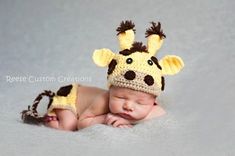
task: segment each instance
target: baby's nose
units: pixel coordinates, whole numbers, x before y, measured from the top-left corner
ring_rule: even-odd
[[[132,105],[133,104],[131,104],[128,102],[127,102],[123,105],[123,109],[127,111],[133,111],[134,109]]]

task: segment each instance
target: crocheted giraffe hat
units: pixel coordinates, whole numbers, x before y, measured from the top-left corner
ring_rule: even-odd
[[[184,63],[182,59],[178,56],[172,55],[168,55],[162,58],[160,61],[154,56],[160,48],[163,42],[163,39],[166,37],[161,28],[160,22],[157,23],[151,22],[151,27],[147,29],[145,34],[147,39],[147,46],[145,46],[140,42],[134,42],[135,33],[134,24],[132,21],[122,21],[119,27],[116,29],[118,33],[117,34],[119,40],[120,48],[119,53],[115,53],[108,49],[103,49],[95,50],[93,54],[93,60],[95,64],[101,67],[108,67],[107,77],[108,83],[108,87],[113,86],[123,87],[131,89],[148,93],[157,96],[164,90],[165,81],[163,75],[172,75],[176,74],[184,67]]]

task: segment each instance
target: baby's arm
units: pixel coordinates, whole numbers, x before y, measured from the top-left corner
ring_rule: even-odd
[[[106,115],[109,111],[108,100],[108,92],[107,92],[103,94],[102,94],[95,99],[94,100],[92,104],[80,115],[78,122],[78,130],[83,128],[91,126],[95,124],[104,124],[105,122]]]
[[[152,110],[150,112],[144,119],[140,120],[128,120],[121,117],[117,115],[110,113],[108,113],[105,120],[105,124],[110,125],[114,127],[132,127],[132,125],[134,125],[150,119],[156,118],[161,116],[165,114],[166,113],[163,108],[158,105],[154,106],[153,106]]]
[[[110,113],[109,112],[106,116],[105,120],[105,124],[115,127],[121,128],[125,128],[132,127],[132,122],[117,115]]]

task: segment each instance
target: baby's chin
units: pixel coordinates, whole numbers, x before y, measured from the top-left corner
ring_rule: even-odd
[[[144,119],[147,115],[143,116],[135,115],[136,116],[133,115],[129,117],[123,117],[128,120],[136,121]]]
[[[146,118],[147,115],[143,116],[140,116],[134,117],[134,120],[141,120],[145,118]]]

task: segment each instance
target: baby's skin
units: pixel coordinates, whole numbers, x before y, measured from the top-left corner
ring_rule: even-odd
[[[156,105],[156,97],[150,94],[126,88],[120,87],[111,86],[109,90],[105,90],[94,87],[82,86],[78,88],[78,96],[76,104],[78,115],[75,115],[72,111],[65,109],[55,109],[56,117],[54,117],[49,121],[45,123],[46,126],[51,127],[56,129],[72,131],[78,130],[97,124],[104,124],[120,128],[128,128],[142,121],[150,119],[164,115],[165,111],[158,105]]]

